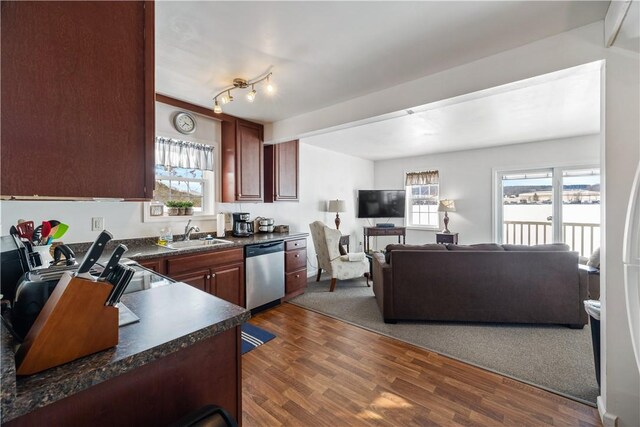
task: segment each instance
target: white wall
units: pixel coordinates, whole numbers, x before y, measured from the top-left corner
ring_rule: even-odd
[[[619,425],[637,427],[640,423],[640,376],[634,359],[626,314],[623,282],[622,249],[623,230],[629,193],[640,150],[640,127],[638,119],[640,115],[640,61],[638,53],[615,47],[605,49],[603,21],[601,21],[451,69],[320,110],[275,123],[265,130],[273,140],[285,140],[335,126],[433,102],[599,60],[606,59],[606,72],[604,81],[606,109],[603,124],[605,142],[601,157],[603,164],[604,203],[602,250],[605,255],[602,261],[602,299],[604,306],[602,316],[603,366],[601,410],[620,417]]]
[[[598,165],[600,153],[600,135],[591,135],[579,137],[544,141],[457,152],[437,154],[374,162],[375,187],[379,189],[394,188],[403,188],[404,172],[427,170],[438,170],[440,177],[440,193],[442,198],[452,199],[456,200],[456,212],[449,214],[451,230],[459,233],[459,244],[469,244],[493,241],[492,227],[493,193],[493,168],[530,168],[569,165]],[[407,233],[407,243],[418,244],[435,242],[435,231],[409,229]],[[388,238],[378,238],[378,248],[382,248],[392,241]],[[442,229],[442,215],[439,221]]]

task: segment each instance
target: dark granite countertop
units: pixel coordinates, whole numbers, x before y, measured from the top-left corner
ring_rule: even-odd
[[[280,240],[287,240],[307,237],[309,233],[292,231],[288,233],[257,233],[248,237],[234,237],[230,235],[219,238],[229,242],[228,244],[210,245],[205,245],[177,250],[159,246],[156,243],[158,238],[146,238],[119,240],[114,240],[108,243],[103,253],[108,255],[118,244],[122,243],[127,246],[128,250],[124,256],[131,259],[138,261],[162,257],[191,254],[189,253],[210,252],[234,248],[241,248],[247,245],[270,242]],[[88,249],[92,242],[87,243],[73,244],[69,245],[78,257],[79,262],[81,257]],[[193,233],[191,241],[209,234],[215,237],[215,233]]]
[[[182,283],[181,282],[124,295],[121,301],[140,318],[140,322],[120,327],[119,344],[115,347],[30,376],[15,378],[14,351],[15,343],[5,327],[1,327],[1,342],[0,357],[2,377],[1,412],[1,421],[5,422],[122,374],[126,373],[169,354],[242,324],[249,319],[251,312]]]

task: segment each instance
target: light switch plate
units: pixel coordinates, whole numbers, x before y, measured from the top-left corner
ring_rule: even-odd
[[[94,231],[100,231],[104,230],[104,217],[93,217],[92,219],[91,226],[91,230]]]

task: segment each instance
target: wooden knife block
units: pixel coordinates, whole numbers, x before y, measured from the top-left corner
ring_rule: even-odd
[[[118,307],[104,305],[114,286],[108,282],[95,282],[85,279],[74,277],[69,273],[64,273],[18,350],[16,354],[17,375],[30,375],[74,360],[81,357],[118,345]]]

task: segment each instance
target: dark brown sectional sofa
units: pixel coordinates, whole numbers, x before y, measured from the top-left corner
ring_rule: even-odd
[[[432,244],[419,246],[411,245],[388,245],[385,254],[375,253],[373,257],[373,288],[378,305],[386,323],[393,323],[400,320],[485,322],[547,324],[565,324],[573,328],[582,328],[587,322],[587,315],[583,306],[583,300],[588,299],[586,283],[579,281],[578,266],[578,253],[569,251],[569,246],[561,244],[531,246],[486,244],[465,246]]]

